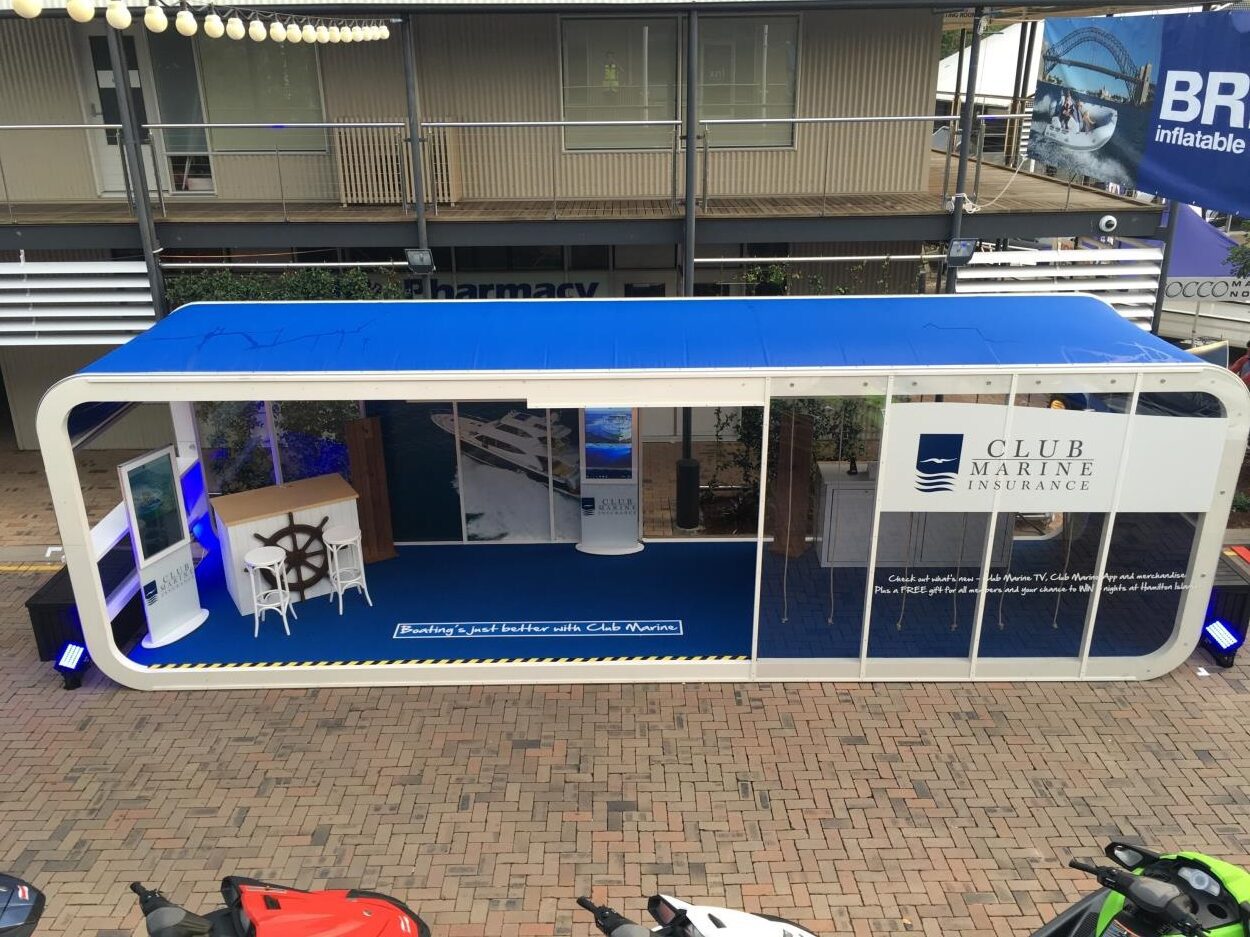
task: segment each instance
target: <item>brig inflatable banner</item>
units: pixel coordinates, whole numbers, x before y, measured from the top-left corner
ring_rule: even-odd
[[[1081,175],[1213,209],[1250,215],[1250,58],[1250,9],[1207,13],[1056,19],[1045,22],[1043,54],[1030,134],[1029,155],[1036,160]]]

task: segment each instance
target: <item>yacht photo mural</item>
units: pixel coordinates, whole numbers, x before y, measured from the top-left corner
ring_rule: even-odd
[[[388,473],[393,533],[397,543],[459,542],[463,540],[529,542],[576,541],[580,533],[580,457],[579,412],[575,409],[531,410],[522,402],[442,402],[370,401],[365,405],[367,415],[380,418],[383,450]]]
[[[428,417],[437,428],[455,438],[461,451],[455,487],[462,499],[466,537],[470,540],[509,540],[540,541],[577,538],[580,522],[579,506],[580,476],[576,410],[528,410],[517,404],[460,403],[455,411],[432,409]]]
[[[1153,17],[1122,16],[1079,19],[1057,19],[1045,21],[1041,69],[1037,86],[1029,140],[1029,156],[1038,161],[1073,173],[1130,188],[1135,186],[1136,171],[1145,150],[1155,92],[1155,82],[1161,50],[1161,35]]]

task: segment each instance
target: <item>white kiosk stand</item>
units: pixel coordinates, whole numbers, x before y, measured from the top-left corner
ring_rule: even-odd
[[[118,469],[129,522],[148,630],[141,644],[149,648],[167,645],[191,633],[207,619],[209,613],[200,607],[188,524],[174,447],[169,446],[124,463]]]
[[[637,411],[629,408],[588,408],[581,412],[582,459],[581,464],[581,537],[576,548],[582,552],[601,555],[624,555],[642,551],[643,545],[639,540],[639,492]]]

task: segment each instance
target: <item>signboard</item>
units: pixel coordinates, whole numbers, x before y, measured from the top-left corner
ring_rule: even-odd
[[[135,555],[148,630],[142,644],[147,647],[163,646],[187,635],[205,621],[208,613],[200,608],[190,544],[191,540],[174,446],[145,454],[123,464],[118,469]]]
[[[637,413],[630,408],[588,408],[582,412],[582,480],[580,494],[581,516],[581,536],[577,548],[583,552],[605,554],[635,553],[643,548],[638,539],[639,511],[639,489],[637,467]]]
[[[1224,443],[1224,419],[1139,415],[1133,418],[1131,436],[1127,414],[956,403],[901,403],[891,406],[886,429],[888,449],[879,484],[880,510],[905,512],[1080,511],[1207,512]],[[1127,445],[1127,466],[1121,478],[1121,457]]]
[[[1216,277],[1187,277],[1173,278],[1166,279],[1165,296],[1171,299],[1198,301],[1217,301],[1250,303],[1250,278]]]
[[[1185,14],[1056,19],[1045,21],[1041,72],[1036,92],[1028,153],[1032,158],[1067,171],[1214,209],[1250,214],[1250,188],[1245,185],[1250,128],[1250,10]]]
[[[430,299],[518,299],[541,298],[583,298],[600,297],[609,292],[606,283],[607,273],[579,272],[571,276],[555,271],[547,275],[523,272],[508,271],[496,273],[469,272],[430,277]],[[420,278],[405,279],[406,293],[413,298],[423,298],[423,284]]]

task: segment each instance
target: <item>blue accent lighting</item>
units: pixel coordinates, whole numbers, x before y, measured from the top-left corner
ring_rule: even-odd
[[[84,666],[87,659],[85,647],[76,643],[70,642],[63,647],[55,665],[56,670],[73,672]]]
[[[1245,641],[1245,635],[1239,635],[1223,622],[1218,620],[1214,620],[1205,625],[1203,631],[1204,638],[1211,644],[1218,648],[1221,653],[1230,654],[1236,651]]]
[[[90,664],[90,659],[84,645],[74,642],[67,642],[61,650],[54,664],[54,669],[62,675],[64,689],[76,689],[81,686],[84,673]]]

